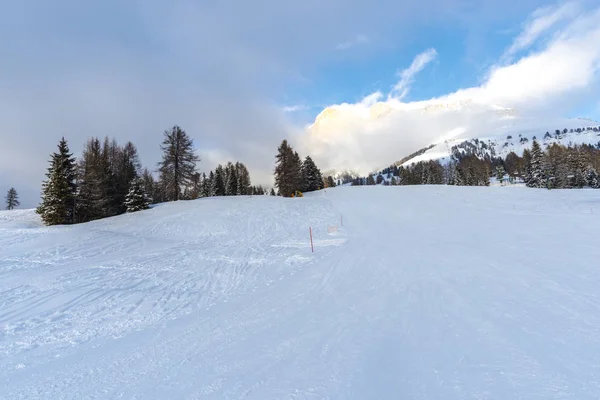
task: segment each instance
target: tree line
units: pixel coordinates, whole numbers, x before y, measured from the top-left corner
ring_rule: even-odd
[[[442,165],[438,160],[422,161],[406,166],[394,165],[366,177],[356,178],[352,181],[352,185],[406,185],[441,184],[463,186],[490,186],[490,177],[495,177],[498,181],[523,182],[529,187],[560,188],[581,188],[585,187],[600,188],[600,179],[598,175],[600,168],[600,143],[595,146],[586,144],[565,146],[555,143],[548,145],[544,151],[537,140],[533,139],[531,149],[525,149],[521,157],[512,151],[504,158],[483,154],[479,157],[471,152],[455,152],[448,163]]]
[[[250,174],[244,164],[230,162],[224,167],[220,165],[207,176],[196,171],[196,164],[201,160],[195,153],[193,141],[183,129],[176,125],[165,132],[161,146],[162,158],[157,166],[158,180],[148,168],[142,168],[136,146],[131,141],[122,146],[115,140],[90,138],[85,145],[79,161],[72,154],[64,136],[59,142],[57,151],[51,154],[45,181],[42,185],[42,200],[36,211],[47,225],[75,224],[146,209],[154,203],[223,195],[266,194],[261,186],[251,186]]]

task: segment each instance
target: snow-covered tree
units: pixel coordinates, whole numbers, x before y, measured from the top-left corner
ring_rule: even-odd
[[[310,156],[307,156],[302,164],[301,174],[302,180],[302,185],[301,190],[304,192],[309,192],[319,190],[323,188],[323,180],[321,172],[314,162]]]
[[[131,181],[128,194],[127,193],[125,201],[126,211],[129,213],[143,210],[148,209],[151,202],[148,196],[144,190],[144,185],[142,179],[136,178]]]
[[[496,169],[496,179],[502,184],[504,179],[505,173],[504,169],[502,166],[498,166]]]
[[[8,191],[6,197],[6,206],[7,210],[11,210],[20,205],[20,202],[18,198],[18,194],[16,190],[15,189],[11,187]]]
[[[546,186],[546,180],[544,176],[543,169],[543,153],[539,144],[535,139],[532,143],[531,152],[530,169],[529,167],[530,175],[527,184],[528,187],[541,188]]]
[[[600,178],[598,174],[594,168],[593,167],[589,167],[586,172],[586,180],[587,186],[591,187],[592,188],[600,188]]]
[[[67,142],[63,137],[58,145],[58,152],[52,154],[47,174],[47,179],[42,186],[42,201],[36,211],[47,225],[67,224],[75,222],[75,194],[76,190],[75,179],[75,160],[69,150]]]

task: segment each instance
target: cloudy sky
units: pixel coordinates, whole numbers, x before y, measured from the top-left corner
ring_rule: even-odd
[[[465,125],[485,130],[485,115],[477,107],[512,107],[527,115],[600,118],[598,71],[600,67],[600,11],[597,1],[555,2],[528,0],[510,2],[495,0],[423,0],[419,1],[313,0],[201,1],[105,0],[101,2],[23,0],[3,3],[0,21],[0,191],[16,186],[24,207],[36,206],[49,155],[63,134],[77,156],[88,136],[108,136],[135,142],[145,165],[153,168],[160,157],[159,148],[163,131],[178,123],[193,137],[202,160],[198,168],[204,172],[229,159],[246,162],[256,183],[270,184],[276,146],[288,137],[303,155],[311,153],[323,169],[347,167],[364,170],[389,163]],[[441,117],[415,112],[428,104],[470,101],[478,106]],[[372,118],[373,111],[390,109],[402,110],[384,118]],[[324,109],[335,110],[319,123],[307,130]]]

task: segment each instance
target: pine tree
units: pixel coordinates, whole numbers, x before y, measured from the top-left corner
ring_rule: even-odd
[[[203,180],[203,187],[204,197],[210,197],[215,196],[215,176],[213,171],[210,171],[208,177]]]
[[[129,213],[143,210],[148,209],[151,202],[144,190],[144,184],[140,178],[135,178],[131,181],[129,190],[125,200],[126,211]]]
[[[188,189],[187,199],[191,200],[196,199],[202,197],[202,187],[203,183],[201,173],[195,172],[191,177],[190,182],[190,186],[185,188]]]
[[[325,187],[331,188],[336,187],[336,184],[332,176],[328,176],[326,180],[326,184]]]
[[[214,177],[214,196],[226,196],[226,175],[223,166],[219,164],[215,170]]]
[[[301,183],[301,170],[302,164],[298,154],[293,151],[292,147],[288,145],[287,140],[283,140],[278,149],[278,153],[276,157],[275,178],[275,186],[278,188],[279,194],[285,197],[291,197],[296,191],[300,189]]]
[[[200,198],[201,197],[210,197],[210,183],[207,176],[206,177],[206,173],[202,173],[201,178]]]
[[[111,170],[108,144],[106,140],[102,147],[98,138],[93,138],[89,140],[84,149],[78,168],[77,215],[77,222],[85,222],[114,215],[116,215],[115,206],[115,177]]]
[[[547,186],[546,184],[543,172],[543,153],[537,141],[533,140],[532,144],[531,153],[531,158],[529,170],[530,170],[530,178],[526,185],[529,187],[539,188]]]
[[[75,160],[69,150],[67,143],[63,136],[58,145],[58,152],[51,155],[50,166],[46,175],[48,179],[43,183],[42,190],[42,201],[36,211],[47,225],[67,224],[75,222],[75,194],[76,190],[75,179]]]
[[[235,165],[236,169],[236,173],[238,180],[238,194],[243,195],[248,195],[252,194],[251,186],[251,182],[250,175],[246,167],[243,163],[237,162]],[[258,194],[263,194],[261,193],[255,193]]]
[[[367,185],[374,185],[376,184],[375,180],[372,175],[369,175],[367,178],[366,186]]]
[[[523,159],[524,169],[524,174],[523,178],[524,182],[525,182],[527,186],[532,178],[531,163],[531,153],[528,149],[524,149],[522,159]]]
[[[142,172],[141,177],[143,184],[144,194],[145,192],[151,204],[155,202],[155,195],[156,197],[155,188],[156,184],[154,178],[151,173],[146,167]]]
[[[6,197],[6,209],[8,210],[12,210],[20,205],[20,201],[19,201],[17,192],[12,186],[8,191]]]
[[[594,168],[593,167],[589,167],[586,172],[586,181],[587,185],[591,188],[600,188],[600,178],[598,174]]]
[[[232,162],[228,162],[225,168],[226,179],[225,190],[225,196],[234,196],[238,195],[238,179],[236,171],[236,168]]]
[[[274,188],[271,188],[270,195],[271,196],[276,196],[276,194]]]
[[[320,171],[310,156],[307,156],[303,162],[301,171],[302,183],[301,190],[305,192],[309,192],[319,190],[323,188],[323,179]]]
[[[505,172],[503,167],[502,166],[498,166],[497,168],[496,166],[496,179],[502,184],[504,180]]]
[[[161,181],[165,188],[167,193],[167,199],[171,201],[178,201],[181,195],[182,188],[188,185],[195,170],[196,162],[200,161],[194,151],[193,140],[179,126],[175,125],[172,129],[164,132],[164,139],[161,148],[163,152],[162,160],[159,164],[159,169],[161,176]]]

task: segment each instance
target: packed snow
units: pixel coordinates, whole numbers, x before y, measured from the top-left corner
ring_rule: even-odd
[[[262,196],[200,199],[159,205],[150,210],[74,226],[44,227],[32,210],[0,212],[0,399],[40,398],[59,399],[107,398],[164,399],[598,399],[600,395],[600,280],[598,240],[600,236],[600,192],[592,190],[550,190],[513,187],[369,186],[329,189],[293,199]],[[314,254],[310,248],[309,227],[313,230]]]

